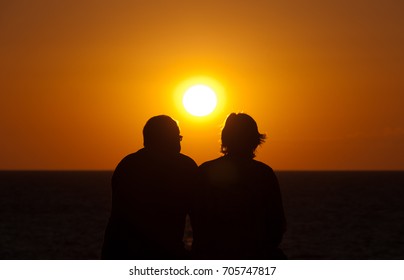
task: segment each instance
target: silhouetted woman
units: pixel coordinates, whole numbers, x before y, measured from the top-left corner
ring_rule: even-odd
[[[236,114],[232,113],[227,118],[221,136],[222,143],[221,151],[225,156],[206,162],[199,167],[199,186],[194,198],[191,216],[194,238],[192,249],[194,259],[281,259],[286,257],[278,247],[282,239],[286,226],[280,190],[276,176],[269,166],[261,162],[254,160],[256,148],[265,141],[265,135],[259,133],[257,125],[253,118],[243,113]]]

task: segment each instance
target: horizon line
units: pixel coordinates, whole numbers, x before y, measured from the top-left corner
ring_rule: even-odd
[[[276,172],[404,172],[404,169],[272,169]],[[0,169],[0,172],[112,172],[116,169]]]

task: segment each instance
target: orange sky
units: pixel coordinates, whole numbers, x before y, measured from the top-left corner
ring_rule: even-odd
[[[147,119],[156,114],[168,114],[179,121],[184,138],[182,151],[199,163],[219,156],[220,126],[229,112],[244,111],[255,118],[261,131],[267,133],[268,141],[258,152],[257,158],[278,170],[347,170],[404,169],[404,115],[402,111],[404,100],[404,2],[400,0],[284,1],[190,1],[186,0],[130,1],[15,0],[1,2],[0,10],[0,169],[113,169],[122,157],[142,147],[141,131]],[[195,76],[205,76],[217,81],[223,88],[220,107],[212,117],[200,119],[187,115],[176,103],[176,90],[181,83]]]

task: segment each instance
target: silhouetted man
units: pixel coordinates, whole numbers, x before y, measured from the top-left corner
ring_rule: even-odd
[[[183,239],[185,220],[189,206],[189,192],[192,187],[197,165],[192,159],[180,153],[180,142],[182,138],[176,121],[166,115],[159,115],[148,120],[143,130],[144,142],[144,147],[138,151],[125,157],[118,165],[112,177],[112,205],[111,216],[106,230],[102,254],[102,259],[185,259],[185,252]]]
[[[232,113],[227,118],[221,136],[222,145],[221,150],[224,156],[200,165],[198,172],[199,187],[191,211],[191,220],[193,228],[193,243],[192,250],[194,258],[199,259],[281,259],[286,258],[278,247],[282,239],[286,226],[280,190],[277,179],[272,169],[264,163],[254,160],[256,148],[265,141],[265,135],[259,133],[256,122],[249,115]]]

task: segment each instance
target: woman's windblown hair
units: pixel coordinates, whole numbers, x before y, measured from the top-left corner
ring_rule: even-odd
[[[254,119],[250,116],[244,113],[231,113],[227,118],[224,126],[222,130],[221,139],[221,152],[224,154],[244,156],[255,157],[255,151],[257,147],[265,142],[266,136],[267,135],[259,133],[257,124]]]

